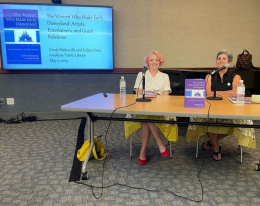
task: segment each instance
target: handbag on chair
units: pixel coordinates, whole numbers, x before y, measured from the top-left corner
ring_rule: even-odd
[[[250,54],[248,50],[244,49],[242,53],[237,56],[237,61],[235,66],[233,67],[237,70],[250,70],[251,68],[256,69],[257,69],[257,68],[253,66],[252,61],[252,54]]]

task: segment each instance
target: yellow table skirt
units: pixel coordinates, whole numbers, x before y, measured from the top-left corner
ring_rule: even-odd
[[[255,131],[253,128],[247,128],[229,127],[225,127],[209,126],[208,128],[208,132],[212,133],[225,134],[233,136],[236,136],[238,140],[238,144],[245,147],[254,149],[256,148],[256,144]],[[186,140],[191,141],[196,141],[202,136],[206,134],[207,130],[207,126],[189,125],[188,128],[186,135]],[[246,124],[251,125],[253,124],[252,120],[236,120],[210,119],[210,122],[228,123],[231,124]],[[208,119],[198,118],[191,118],[191,121],[196,122],[204,122]]]
[[[177,125],[162,123],[155,123],[162,133],[167,139],[169,141],[171,141],[176,142],[178,139],[178,127]],[[125,134],[126,139],[127,139],[142,126],[140,122],[124,122]],[[162,120],[171,119],[176,120],[176,117],[167,117],[161,116],[143,115],[134,115],[133,118],[140,119],[147,119]]]

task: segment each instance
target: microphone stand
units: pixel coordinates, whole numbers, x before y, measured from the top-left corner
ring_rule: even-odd
[[[145,69],[143,69],[142,76],[142,98],[137,98],[136,101],[139,102],[149,102],[152,100],[148,98],[145,98]]]
[[[213,89],[213,93],[214,91],[213,96],[209,97],[206,98],[209,100],[223,100],[223,98],[222,97],[218,97],[216,96],[217,84],[217,76],[218,75],[214,74],[213,73],[212,78],[214,78],[213,83],[214,81]]]

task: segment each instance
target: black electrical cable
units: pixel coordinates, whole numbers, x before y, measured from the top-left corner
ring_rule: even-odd
[[[107,128],[105,135],[105,139],[106,149],[108,153],[109,151],[107,141],[107,134],[110,127],[112,121],[112,117],[115,111],[119,109],[128,107],[133,105],[136,104],[136,100],[135,102],[123,107],[119,107],[113,110],[113,113],[112,111],[108,127]],[[102,187],[99,188],[103,188],[102,189],[101,193],[99,197],[96,197],[95,193],[93,191],[93,187],[91,187],[92,192],[93,196],[97,199],[101,198],[103,194],[103,189],[106,187],[103,187],[104,180],[103,182],[104,174],[104,168],[106,160],[107,157],[106,156],[103,163],[102,178]],[[139,87],[142,81],[142,79],[139,84],[138,89],[139,91]],[[138,91],[137,93],[137,99],[138,97]],[[75,181],[75,183],[79,183],[77,182]]]
[[[7,120],[3,120],[5,119],[0,118],[0,123],[12,124],[15,123],[29,122],[36,121],[55,121],[62,120],[60,121],[67,120],[75,120],[85,118],[85,117],[68,118],[51,119],[37,119],[35,115],[33,114],[28,115],[30,116],[25,116],[24,112],[20,113],[17,114],[17,119],[16,119],[13,117],[12,117]]]
[[[82,182],[75,181],[75,183],[80,184],[82,184],[91,188],[93,196],[97,199],[101,198],[103,194],[103,189],[110,188],[110,187],[118,185],[119,186],[123,186],[134,189],[140,189],[145,191],[154,192],[168,192],[178,197],[179,197],[195,202],[199,202],[203,201],[204,193],[203,186],[199,176],[203,169],[204,165],[204,157],[202,152],[202,164],[201,168],[198,173],[197,176],[201,186],[202,196],[200,200],[194,200],[184,196],[178,195],[171,191],[167,190],[151,190],[140,187],[133,187],[128,185],[117,183],[107,186],[103,186],[104,180],[103,182],[104,174],[104,170],[106,159],[105,157],[103,164],[102,177],[102,186],[95,186],[86,184]],[[113,115],[115,111],[119,109],[128,107],[133,105],[136,104],[136,101],[135,102],[123,107],[119,107],[115,109],[114,110],[111,114],[110,121],[106,131],[105,138],[105,142],[108,153],[109,152],[108,148],[107,139],[107,134],[110,127]],[[16,120],[12,117],[8,120],[6,120],[0,119],[0,122],[10,123],[14,123],[18,120],[21,121],[25,119],[26,119],[24,112],[17,114],[17,120]],[[78,118],[58,119],[38,119],[35,121],[47,121],[66,120],[71,120],[82,119],[82,117]],[[102,189],[102,191],[99,197],[96,196],[93,190],[93,188],[98,188]],[[209,122],[209,113],[211,105],[211,104],[207,99],[207,92],[206,95],[206,100],[209,105],[208,116],[208,124]],[[141,85],[142,80],[141,80],[137,89],[136,94],[136,99],[138,98],[139,89],[140,83]],[[210,75],[209,75],[206,81],[206,85],[207,85],[208,79]],[[208,131],[208,126],[210,125],[207,125],[206,134]],[[31,116],[35,116],[33,115],[28,115]]]
[[[84,185],[90,187],[92,190],[92,195],[93,193],[93,188],[103,189],[101,190],[115,186],[121,186],[130,188],[135,189],[142,190],[150,192],[167,192],[172,194],[177,197],[183,198],[194,202],[198,202],[197,203],[202,201],[202,199],[200,200],[194,200],[190,198],[179,195],[169,190],[153,190],[140,187],[136,187],[123,184],[119,183],[115,183],[111,185],[107,186],[101,186],[103,187],[97,186],[89,185],[83,182],[79,182],[75,181],[75,183]],[[94,197],[97,199],[99,198]]]
[[[113,184],[108,186],[103,186],[104,180],[103,182],[104,174],[104,168],[106,160],[106,158],[105,158],[103,163],[102,178],[102,186],[97,186],[89,185],[83,182],[73,181],[77,184],[81,184],[90,187],[92,192],[93,196],[97,199],[101,198],[103,194],[103,189],[109,188],[116,185],[121,186],[127,187],[129,188],[142,190],[150,192],[168,192],[176,196],[177,197],[183,198],[194,202],[201,202],[203,201],[204,193],[203,186],[199,176],[203,169],[204,165],[204,159],[202,154],[202,165],[197,175],[197,177],[201,186],[201,195],[202,193],[201,199],[197,200],[192,199],[190,198],[175,194],[174,192],[167,190],[151,190],[140,187],[135,187],[124,184],[116,183]],[[110,120],[105,136],[105,142],[107,150],[108,152],[107,139],[107,135],[112,119],[112,117],[114,113],[117,109],[125,108],[130,106],[136,104],[136,101],[133,103],[123,107],[119,107],[114,110],[111,115]],[[99,197],[96,197],[96,196],[93,190],[95,188],[102,189],[101,193]],[[136,95],[138,99],[138,94],[140,83],[143,81],[141,80],[138,87],[136,94]],[[211,105],[210,102],[206,101],[210,104],[208,112],[208,121],[209,119],[209,113]],[[208,77],[207,79],[206,83],[207,85]],[[208,130],[208,124],[207,126],[207,132]]]

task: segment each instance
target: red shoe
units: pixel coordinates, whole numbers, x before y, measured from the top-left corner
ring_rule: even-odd
[[[164,157],[168,157],[170,155],[170,151],[166,148],[164,152],[161,153],[161,156]]]
[[[138,160],[138,164],[141,165],[145,165],[148,161],[146,156],[146,160],[143,160],[139,158]]]

